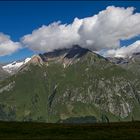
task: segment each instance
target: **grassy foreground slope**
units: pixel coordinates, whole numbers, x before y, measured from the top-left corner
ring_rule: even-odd
[[[61,140],[65,139],[66,140],[112,140],[139,140],[140,136],[140,122],[129,122],[122,123],[96,124],[86,124],[82,125],[66,124],[53,124],[37,123],[25,122],[27,123],[15,122],[0,122],[0,139],[12,139],[16,140],[22,139],[26,140],[27,139],[44,139],[55,140],[53,139]]]

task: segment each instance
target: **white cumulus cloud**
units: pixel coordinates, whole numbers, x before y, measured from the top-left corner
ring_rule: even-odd
[[[11,54],[18,50],[21,46],[20,43],[16,42],[14,42],[9,38],[11,37],[2,33],[0,33],[0,56],[10,55]]]
[[[81,46],[82,47],[88,48],[94,51],[98,51],[105,48],[110,49],[119,48],[120,46],[120,40],[122,40],[131,39],[131,38],[139,35],[140,33],[140,13],[134,13],[134,7],[129,7],[127,8],[110,6],[104,10],[95,15],[81,19],[75,18],[73,22],[70,24],[62,24],[59,22],[55,22],[49,25],[44,25],[38,29],[34,30],[31,34],[25,35],[21,40],[23,44],[33,50],[46,51],[52,51],[56,49],[64,48],[68,48],[75,44],[77,44]]]
[[[104,52],[103,55],[106,57],[125,57],[123,58],[131,56],[134,52],[135,53],[140,52],[140,40],[137,41],[132,44],[128,46],[126,46],[116,49],[112,49]]]
[[[77,31],[79,31],[78,30],[80,26],[82,21],[76,18],[75,19],[73,23],[68,25],[66,24],[60,24],[60,22],[56,22],[51,24],[47,26],[43,25],[42,27],[38,29],[33,31],[32,34],[26,35],[22,38],[22,41],[25,45],[33,50],[46,51],[50,51],[61,48],[68,48],[72,46],[70,45],[77,44],[79,41],[80,37]]]
[[[89,40],[91,42],[89,47],[92,49],[100,50],[106,48],[116,48],[120,47],[120,40],[124,40],[129,39],[140,34],[140,15],[139,13],[135,13],[134,15],[134,8],[132,7],[127,8],[123,8],[111,6],[110,6],[106,8],[106,10],[99,12],[99,14],[94,16],[90,18],[84,19],[79,31],[81,38],[81,43],[88,46],[88,44]]]

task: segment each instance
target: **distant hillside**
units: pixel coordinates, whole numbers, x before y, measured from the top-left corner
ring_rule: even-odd
[[[133,55],[126,58],[120,58],[122,57],[118,58],[108,58],[109,60],[115,64],[119,65],[120,66],[125,69],[129,70],[136,74],[138,77],[140,74],[140,53],[133,53]]]

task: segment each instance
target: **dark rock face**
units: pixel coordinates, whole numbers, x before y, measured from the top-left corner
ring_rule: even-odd
[[[42,59],[45,63],[48,59],[49,58],[59,57],[59,56],[63,55],[69,51],[69,49],[58,49],[60,50],[55,50],[52,52],[45,53],[43,54],[39,54],[39,55]]]
[[[81,46],[76,45],[74,46],[70,49],[69,50],[66,56],[64,57],[69,59],[75,57],[76,56],[78,58],[82,57],[84,55],[88,52],[90,51],[90,50],[83,48],[79,47]]]
[[[45,53],[43,54],[39,54],[39,55],[42,59],[44,62],[48,61],[48,59],[54,58],[62,56],[65,56],[65,58],[72,59],[70,58],[77,57],[78,58],[83,56],[84,55],[88,52],[90,51],[90,50],[83,48],[82,49],[79,45],[75,45],[71,48],[67,48],[56,50],[55,50],[52,52]]]
[[[139,55],[140,57],[140,52],[136,52],[138,53],[133,53],[134,56]]]

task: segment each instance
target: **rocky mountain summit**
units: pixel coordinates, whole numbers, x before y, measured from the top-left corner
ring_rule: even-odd
[[[94,122],[123,121],[140,120],[140,78],[138,73],[132,72],[132,69],[121,66],[123,65],[127,65],[130,63],[134,64],[139,62],[138,58],[138,54],[134,54],[135,56],[130,58],[130,61],[126,62],[123,58],[117,59],[108,59],[101,56],[87,49],[82,48],[79,46],[75,45],[71,48],[58,50],[34,56],[25,64],[20,67],[17,72],[8,78],[0,82],[0,119],[3,120],[26,121],[37,121],[53,123],[56,122],[66,122],[74,120],[73,122],[86,119],[92,118]]]

